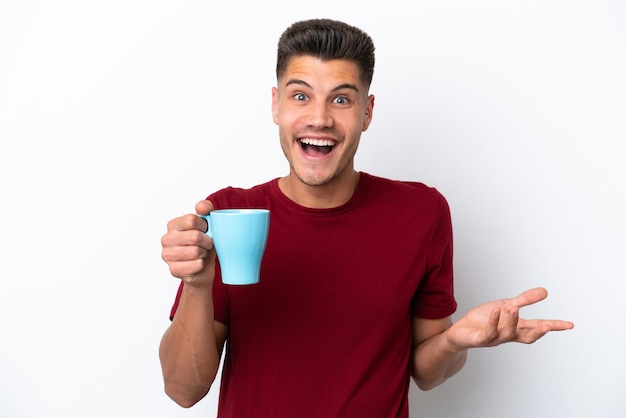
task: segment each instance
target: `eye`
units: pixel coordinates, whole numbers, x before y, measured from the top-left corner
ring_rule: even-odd
[[[343,105],[348,104],[350,101],[347,97],[343,96],[337,96],[333,101],[333,103]]]
[[[293,98],[297,101],[305,101],[307,100],[307,96],[303,93],[297,93],[293,95]]]

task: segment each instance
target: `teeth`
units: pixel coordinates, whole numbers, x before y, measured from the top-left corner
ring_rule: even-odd
[[[304,139],[300,139],[301,144],[316,146],[329,146],[331,147],[335,145],[335,142],[331,140],[326,139],[322,139],[302,138]]]

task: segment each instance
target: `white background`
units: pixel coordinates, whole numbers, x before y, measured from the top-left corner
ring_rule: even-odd
[[[363,137],[356,162],[357,169],[392,178],[422,181],[439,189],[450,201],[455,231],[455,261],[459,314],[482,301],[514,295],[529,287],[544,286],[551,292],[547,301],[522,311],[526,317],[564,318],[577,323],[574,331],[550,335],[531,346],[515,345],[471,351],[467,367],[444,385],[426,394],[410,388],[411,417],[625,417],[624,311],[626,82],[626,7],[623,1],[402,1],[232,2],[141,0],[77,1],[0,0],[0,417],[214,417],[217,390],[188,411],[177,406],[163,394],[157,351],[177,285],[160,258],[160,239],[169,218],[193,211],[194,203],[224,185],[250,186],[287,173],[270,110],[277,39],[287,24],[306,17],[340,18],[365,29],[377,46],[377,67],[371,92],[377,96],[373,124]]]

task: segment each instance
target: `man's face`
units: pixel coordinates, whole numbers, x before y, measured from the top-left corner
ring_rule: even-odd
[[[353,159],[359,144],[361,133],[367,129],[371,120],[374,98],[368,95],[367,87],[360,82],[358,66],[353,62],[345,60],[322,61],[310,56],[302,56],[291,59],[284,76],[278,82],[278,86],[272,89],[272,109],[274,122],[279,126],[279,132],[282,150],[290,164],[290,172],[302,183],[309,186],[321,186],[331,184],[353,174],[354,166]]]

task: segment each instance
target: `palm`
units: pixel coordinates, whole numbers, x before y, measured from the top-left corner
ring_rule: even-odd
[[[573,323],[557,320],[526,320],[519,318],[519,308],[539,302],[547,297],[547,291],[542,288],[535,288],[522,293],[518,297],[488,302],[480,305],[472,309],[448,330],[448,341],[455,346],[463,349],[475,347],[490,347],[512,341],[526,343],[532,343],[549,332],[573,328]]]

